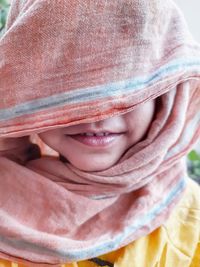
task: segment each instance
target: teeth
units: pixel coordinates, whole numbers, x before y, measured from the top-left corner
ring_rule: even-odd
[[[96,136],[104,136],[106,134],[102,133],[96,133]]]
[[[87,136],[106,136],[110,134],[108,132],[102,133],[104,132],[100,133],[102,132],[98,133],[93,133],[87,132],[89,133],[84,133],[80,135]]]
[[[94,136],[96,134],[92,133],[86,133],[83,135],[88,136]]]

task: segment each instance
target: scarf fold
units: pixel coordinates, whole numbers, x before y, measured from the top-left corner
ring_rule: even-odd
[[[200,137],[200,46],[192,39],[182,14],[176,5],[170,0],[162,1],[116,0],[108,2],[96,1],[51,1],[33,0],[21,1],[17,0],[12,2],[5,33],[0,40],[0,92],[4,97],[0,99],[0,249],[0,257],[31,266],[59,266],[64,263],[92,258],[117,249],[149,233],[166,221],[183,194],[187,179],[185,156]],[[26,136],[54,128],[92,122],[123,114],[136,108],[141,104],[159,97],[161,104],[149,129],[145,139],[128,149],[117,164],[106,170],[95,172],[86,172],[79,170],[67,162],[63,162],[57,157],[41,156],[37,147],[31,148]],[[13,153],[23,154],[17,161]]]

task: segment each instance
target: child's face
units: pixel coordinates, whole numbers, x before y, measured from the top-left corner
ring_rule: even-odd
[[[108,168],[117,163],[117,162],[126,151],[130,147],[140,141],[145,135],[153,118],[155,107],[155,100],[152,100],[141,105],[136,109],[128,113],[93,123],[88,123],[51,130],[39,134],[40,138],[49,146],[62,155],[74,166],[81,170],[88,171],[100,171]],[[96,133],[100,136],[95,136],[94,133]]]

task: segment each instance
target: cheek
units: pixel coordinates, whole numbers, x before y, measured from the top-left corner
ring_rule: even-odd
[[[155,111],[155,101],[150,101],[146,103],[145,102],[144,106],[140,107],[142,108],[138,110],[138,114],[137,117],[139,118],[138,121],[139,124],[142,128],[147,129],[150,125],[153,119]]]
[[[61,140],[60,139],[60,135],[58,134],[53,131],[48,131],[50,132],[43,132],[45,133],[38,134],[42,141],[47,145],[53,149],[57,151],[60,145]]]
[[[129,132],[132,137],[134,142],[137,142],[141,140],[147,132],[152,121],[154,116],[155,108],[155,101],[150,101],[142,105],[135,110],[132,111],[127,117],[127,123],[129,127]]]

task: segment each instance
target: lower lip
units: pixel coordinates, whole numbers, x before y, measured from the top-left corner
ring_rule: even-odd
[[[109,145],[122,135],[120,134],[110,134],[106,136],[87,136],[76,134],[78,135],[71,135],[70,137],[75,140],[79,142],[88,146],[95,147],[104,147]]]

